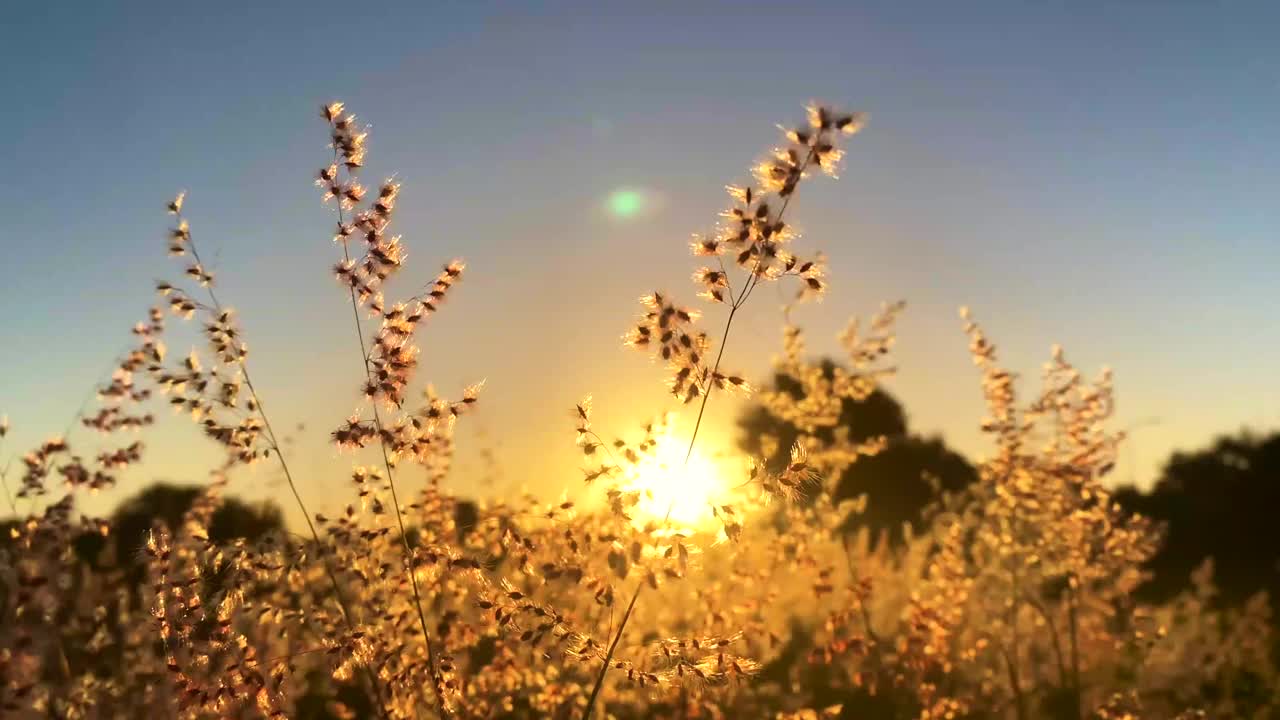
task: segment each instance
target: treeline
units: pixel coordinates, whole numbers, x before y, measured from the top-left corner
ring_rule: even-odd
[[[1192,572],[1210,560],[1220,601],[1235,606],[1261,590],[1268,592],[1274,606],[1280,598],[1280,533],[1275,530],[1274,514],[1280,506],[1280,432],[1264,433],[1244,430],[1234,435],[1216,438],[1203,448],[1176,452],[1164,464],[1155,483],[1145,491],[1127,484],[1117,489],[1115,499],[1126,509],[1153,519],[1163,530],[1161,548],[1148,564],[1150,577],[1140,589],[1139,600],[1162,603],[1190,587]],[[850,465],[836,485],[840,498],[868,497],[867,509],[844,525],[849,532],[864,527],[887,543],[900,543],[908,527],[919,527],[940,494],[962,492],[979,478],[975,467],[941,438],[912,432],[904,406],[887,391],[878,389],[862,401],[844,400],[840,423],[853,443],[882,436],[888,439],[884,450]],[[157,524],[175,528],[199,494],[199,488],[161,482],[148,487],[123,502],[109,518],[115,559],[133,585],[142,582],[141,552],[148,532]],[[253,504],[229,497],[216,509],[209,536],[218,544],[240,538],[254,540],[285,529],[281,508],[270,501]],[[756,405],[747,409],[739,421],[741,449],[757,457],[769,452],[766,461],[775,468],[784,466],[799,430]],[[86,564],[94,568],[103,562],[109,539],[86,533],[77,544],[77,552]],[[784,374],[774,378],[775,388],[798,395],[800,389]],[[460,505],[460,525],[465,525],[475,506]],[[0,523],[4,538],[15,520]]]
[[[1280,536],[1273,517],[1280,505],[1280,432],[1243,431],[1214,439],[1201,448],[1176,452],[1166,460],[1155,482],[1145,490],[1127,484],[1117,488],[1114,498],[1126,509],[1152,519],[1163,529],[1160,549],[1147,565],[1150,577],[1139,589],[1139,600],[1163,603],[1191,586],[1191,574],[1209,560],[1221,603],[1236,606],[1261,590],[1268,592],[1274,608],[1280,609]],[[842,400],[840,425],[850,442],[861,443],[881,435],[889,440],[884,451],[851,464],[836,484],[838,495],[850,499],[866,493],[867,509],[847,524],[847,528],[865,527],[888,542],[899,543],[907,526],[920,527],[940,493],[961,493],[979,478],[976,467],[939,437],[924,436],[910,430],[906,409],[892,394],[879,388],[862,401]],[[741,449],[756,456],[765,454],[772,469],[784,467],[799,429],[760,406],[750,407],[739,421]],[[777,374],[771,388],[802,398],[803,390],[790,375]],[[835,442],[834,430],[823,428],[824,440]],[[830,374],[836,365],[824,360],[823,370]]]

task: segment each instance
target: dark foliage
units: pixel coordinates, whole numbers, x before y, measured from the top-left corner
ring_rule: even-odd
[[[1213,445],[1197,451],[1175,453],[1166,464],[1157,483],[1146,493],[1129,486],[1119,490],[1115,498],[1128,509],[1146,515],[1165,526],[1165,538],[1161,548],[1149,565],[1154,577],[1139,590],[1144,600],[1165,601],[1187,586],[1190,573],[1207,558],[1213,558],[1215,580],[1224,603],[1237,604],[1259,590],[1269,591],[1273,605],[1280,596],[1280,531],[1274,518],[1280,503],[1280,432],[1260,437],[1247,431],[1233,436],[1219,438]]]
[[[142,553],[148,534],[154,525],[161,523],[170,528],[179,528],[184,514],[191,506],[201,491],[198,487],[177,485],[161,482],[150,486],[122,502],[111,517],[111,526],[119,565],[135,586],[143,580],[144,565],[141,561]],[[223,499],[213,514],[208,536],[214,543],[223,543],[239,538],[253,540],[284,529],[283,515],[279,507],[272,503],[250,504],[232,497]]]
[[[907,416],[900,402],[884,389],[877,389],[861,401],[843,400],[839,425],[848,429],[850,442],[860,442],[882,435],[888,438],[888,447],[878,455],[861,459],[846,470],[836,485],[837,498],[852,498],[864,493],[869,497],[868,511],[858,518],[859,525],[869,526],[874,533],[888,532],[892,539],[900,539],[904,523],[918,523],[926,506],[938,496],[939,490],[952,492],[961,490],[977,480],[977,472],[964,457],[948,448],[941,438],[927,438],[909,433]],[[787,462],[789,449],[800,433],[795,427],[756,405],[750,407],[739,421],[742,434],[738,445],[745,451],[759,457],[762,451],[762,438],[767,435],[778,439],[778,450],[766,460],[770,471],[780,470]],[[798,399],[802,397],[802,387],[790,376],[778,374],[773,379],[773,388],[790,394]],[[825,427],[816,434],[826,442],[834,442],[833,431]],[[830,360],[823,360],[822,366],[829,377],[836,365]]]

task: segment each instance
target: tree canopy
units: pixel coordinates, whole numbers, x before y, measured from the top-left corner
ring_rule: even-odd
[[[1234,604],[1261,590],[1268,590],[1274,603],[1280,595],[1280,536],[1274,516],[1280,504],[1280,432],[1262,436],[1245,430],[1236,435],[1220,437],[1207,447],[1195,451],[1175,453],[1166,463],[1156,484],[1145,493],[1131,486],[1119,489],[1115,498],[1127,508],[1151,518],[1164,526],[1165,539],[1149,566],[1154,576],[1140,589],[1145,599],[1161,602],[1185,587],[1193,570],[1206,560],[1213,559],[1214,578],[1224,602]]]
[[[887,439],[887,446],[879,454],[861,458],[847,469],[835,484],[837,498],[852,498],[865,493],[869,500],[867,511],[857,518],[857,525],[869,527],[873,533],[887,532],[892,539],[901,538],[904,523],[917,523],[927,505],[937,497],[939,491],[960,491],[977,480],[976,470],[963,456],[950,449],[941,438],[920,436],[909,431],[907,414],[901,403],[888,391],[878,388],[861,401],[845,398],[842,402],[838,427],[847,429],[849,442],[858,443],[882,436]],[[790,448],[800,434],[798,428],[758,405],[751,405],[739,420],[741,449],[758,457],[765,455],[767,436],[777,441],[771,454],[764,458],[769,469],[776,471],[787,465]],[[784,373],[776,373],[772,380],[772,388],[802,399],[804,390],[795,379]],[[820,428],[815,435],[826,443],[835,442],[835,428]],[[829,377],[836,366],[834,361],[827,359],[819,363]]]

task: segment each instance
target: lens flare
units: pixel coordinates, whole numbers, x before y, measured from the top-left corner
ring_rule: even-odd
[[[614,191],[608,196],[607,205],[610,213],[615,217],[621,219],[628,219],[636,216],[646,207],[645,196],[640,190],[622,188]]]

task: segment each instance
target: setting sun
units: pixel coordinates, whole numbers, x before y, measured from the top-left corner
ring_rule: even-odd
[[[636,521],[641,522],[668,519],[675,525],[691,528],[704,526],[712,520],[711,504],[725,489],[718,463],[695,449],[686,464],[685,457],[688,447],[688,438],[670,434],[661,439],[653,455],[640,463],[630,484],[630,489],[640,491]]]
[[[0,31],[7,168],[0,341],[0,718],[304,720],[841,720],[1280,720],[1280,328],[1278,266],[1280,2],[672,3],[379,3],[281,3],[11,3]]]

